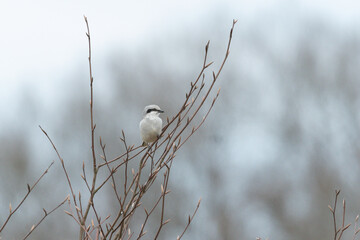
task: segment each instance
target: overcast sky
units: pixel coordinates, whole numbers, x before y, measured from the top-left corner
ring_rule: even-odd
[[[47,1],[5,1],[0,4],[0,104],[0,115],[12,117],[12,109],[8,103],[14,103],[18,98],[19,91],[27,91],[31,94],[42,96],[48,101],[59,88],[64,78],[71,76],[78,72],[87,72],[87,47],[83,15],[87,16],[89,20],[93,38],[93,51],[96,61],[101,62],[109,56],[112,50],[120,48],[132,51],[144,46],[163,36],[179,34],[185,29],[191,29],[194,25],[205,26],[207,22],[213,23],[215,18],[219,18],[218,22],[227,30],[233,18],[240,20],[236,30],[246,29],[251,22],[259,21],[267,14],[275,12],[279,16],[281,21],[287,21],[288,12],[297,13],[300,17],[309,15],[323,19],[330,25],[346,29],[350,28],[359,29],[360,21],[359,13],[360,5],[359,1],[314,1],[310,0],[302,1],[283,1],[279,0],[263,1],[250,0],[236,1],[195,1],[185,0],[180,2],[164,1]],[[204,40],[211,39],[211,36],[204,36]],[[97,68],[98,73],[105,70]]]
[[[83,60],[85,50],[84,37],[85,26],[82,18],[84,14],[88,16],[94,37],[93,42],[96,51],[105,53],[111,49],[120,45],[130,49],[145,44],[156,36],[183,29],[196,23],[201,24],[216,16],[216,11],[226,11],[228,19],[221,19],[226,22],[234,18],[243,21],[238,24],[246,26],[246,22],[261,18],[262,14],[267,11],[287,11],[295,9],[303,14],[307,13],[327,19],[330,23],[347,27],[359,27],[360,20],[359,13],[360,5],[359,1],[313,1],[309,0],[303,1],[229,1],[191,1],[187,0],[179,2],[165,1],[65,1],[5,1],[1,2],[0,13],[0,29],[1,33],[0,44],[1,53],[0,58],[0,84],[10,87],[26,80],[26,75],[35,75],[39,82],[46,82],[45,76],[49,73],[63,74],[66,70],[74,68],[79,61]]]

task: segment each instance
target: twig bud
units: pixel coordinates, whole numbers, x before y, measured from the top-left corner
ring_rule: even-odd
[[[81,211],[79,207],[77,206],[75,206],[75,209],[78,210],[76,211],[80,213]]]
[[[72,213],[68,212],[69,211],[64,210],[65,213],[70,216],[73,216]]]
[[[334,212],[333,208],[329,205],[328,206],[328,207],[332,213]]]
[[[207,52],[209,47],[210,41],[209,39],[205,47],[205,51]]]
[[[215,103],[217,99],[217,96],[215,97],[214,98],[211,105],[213,106]]]
[[[209,63],[203,68],[207,68],[214,63],[213,62],[213,61]]]
[[[345,226],[342,231],[344,231],[352,225],[350,224],[349,224]]]

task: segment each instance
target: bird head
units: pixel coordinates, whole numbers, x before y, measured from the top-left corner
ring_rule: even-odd
[[[144,110],[144,115],[152,114],[158,116],[159,114],[165,112],[161,110],[159,106],[155,105],[149,105],[145,107]]]

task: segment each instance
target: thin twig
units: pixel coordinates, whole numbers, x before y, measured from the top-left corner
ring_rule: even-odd
[[[197,206],[192,216],[189,215],[187,224],[184,230],[181,235],[177,237],[177,240],[180,240],[183,236],[187,230],[196,214],[199,208],[201,202],[201,198],[198,202]]]
[[[353,240],[355,240],[356,236],[360,231],[360,227],[359,229],[358,226],[359,215],[357,215],[355,219],[354,227]]]
[[[350,226],[352,224],[349,224],[345,226],[345,221],[346,207],[346,203],[344,199],[343,200],[343,207],[342,222],[341,228],[337,231],[340,232],[339,237],[338,236],[337,240],[340,240],[345,230],[347,230]]]
[[[44,216],[36,223],[38,224],[33,225],[28,233],[23,239],[23,240],[27,239],[28,236],[42,223],[45,218],[53,212],[57,210],[60,207],[67,201],[69,200],[70,196],[67,196],[64,201],[63,201],[49,212],[48,212],[44,209],[43,208],[44,214]]]
[[[1,225],[0,231],[1,233],[9,221],[10,219],[20,207],[24,202],[32,191],[40,181],[48,172],[48,171],[54,163],[54,161],[52,161],[50,165],[47,168],[37,180],[31,187],[28,183],[27,186],[27,192],[23,198],[20,202],[15,208],[13,211],[11,205],[10,206],[10,212],[7,218],[2,226]]]
[[[161,186],[162,201],[161,214],[160,224],[157,232],[154,239],[155,240],[157,239],[161,231],[163,226],[167,223],[169,222],[167,221],[164,222],[165,206],[165,197],[167,193],[168,181],[169,181],[170,171],[172,163],[173,162],[170,162],[170,166],[166,165],[167,169],[167,170],[164,174],[164,180],[162,185]]]
[[[86,35],[88,39],[88,44],[89,54],[88,59],[89,63],[90,85],[90,106],[91,138],[91,147],[92,151],[93,167],[93,178],[91,187],[89,200],[83,216],[80,222],[81,226],[85,226],[85,224],[91,205],[94,209],[93,203],[94,204],[95,187],[98,170],[96,162],[95,148],[94,137],[94,133],[96,126],[95,124],[94,126],[93,113],[93,77],[92,73],[91,52],[91,43],[90,30],[87,18],[85,15],[84,18],[86,24],[87,30]],[[84,228],[81,227],[80,230],[79,236],[79,240],[81,240],[84,233]]]
[[[335,198],[333,207],[332,208],[329,204],[328,207],[330,210],[332,214],[333,219],[334,231],[334,240],[336,240],[337,235],[338,231],[337,233],[336,214],[337,200],[340,193],[340,190],[335,190]]]

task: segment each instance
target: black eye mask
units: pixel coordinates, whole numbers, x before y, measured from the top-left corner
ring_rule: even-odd
[[[154,111],[162,113],[163,111],[162,110],[158,110],[154,108],[150,108],[152,109],[148,109],[146,112],[146,113],[150,113],[150,112]]]
[[[146,113],[149,113],[153,111],[156,111],[156,109],[152,108],[153,109],[148,109]]]

